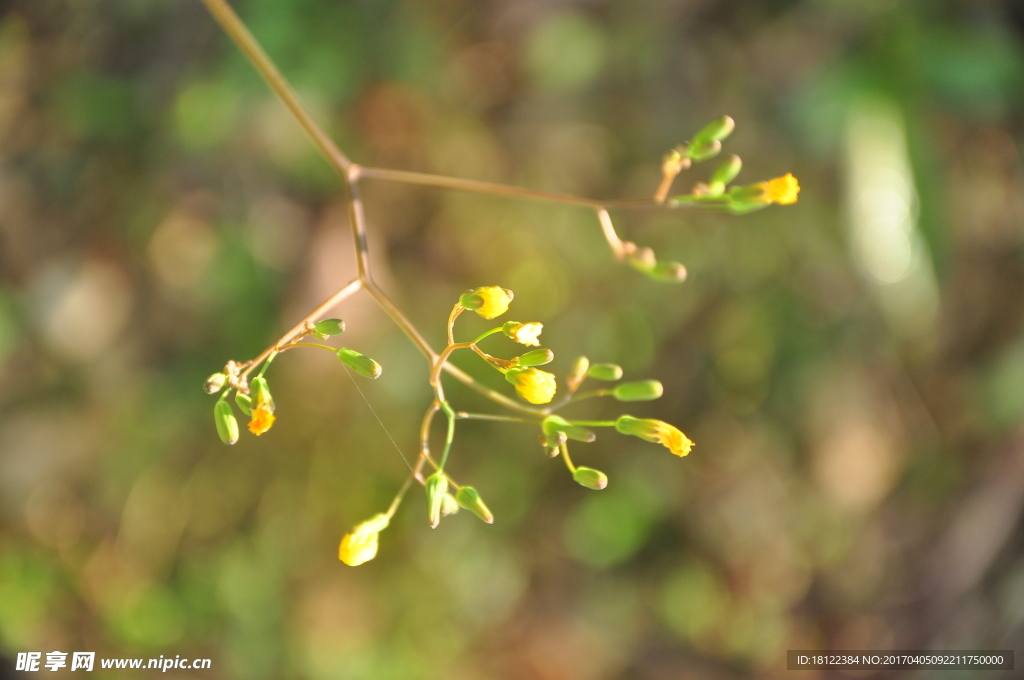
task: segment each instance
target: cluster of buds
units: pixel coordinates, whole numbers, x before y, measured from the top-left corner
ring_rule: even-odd
[[[592,428],[606,427],[662,445],[678,456],[686,456],[694,445],[679,429],[663,421],[623,415],[610,421],[587,421],[568,419],[556,414],[556,410],[573,403],[595,397],[610,397],[621,402],[653,401],[663,395],[663,385],[657,380],[620,381],[625,373],[620,366],[610,363],[591,363],[585,356],[576,359],[566,379],[563,395],[556,401],[558,382],[555,375],[537,367],[551,362],[555,356],[551,350],[539,347],[543,326],[540,322],[510,321],[490,329],[469,342],[455,342],[454,323],[464,311],[472,311],[485,319],[492,320],[506,313],[514,297],[512,291],[496,286],[486,286],[466,291],[450,313],[448,328],[449,345],[437,356],[431,371],[431,384],[435,391],[435,398],[424,419],[421,455],[416,470],[399,492],[388,510],[358,525],[341,540],[338,557],[346,564],[356,566],[376,556],[379,533],[386,528],[412,481],[422,483],[426,496],[428,526],[436,527],[444,517],[466,508],[487,523],[493,523],[494,516],[474,487],[458,484],[445,469],[454,437],[456,421],[462,419],[496,420],[539,427],[541,446],[550,457],[561,457],[575,482],[588,489],[603,490],[609,483],[608,475],[594,467],[574,465],[569,452],[569,441],[592,443],[598,437]],[[511,404],[517,412],[516,417],[457,412],[446,399],[440,375],[448,357],[456,350],[471,350],[513,385],[518,396],[533,406]],[[497,357],[483,350],[479,344],[488,337],[499,334],[534,349],[508,359]],[[429,436],[431,422],[436,412],[444,412],[448,420],[447,436],[439,461],[431,455]],[[607,385],[585,392],[579,391],[587,378]],[[419,471],[428,464],[434,472],[426,477]]]
[[[223,372],[213,374],[204,382],[204,390],[209,394],[221,394],[214,408],[215,425],[221,440],[228,445],[238,442],[240,429],[234,410],[228,400],[233,391],[235,405],[241,413],[249,418],[248,430],[257,437],[268,431],[274,424],[276,406],[267,380],[264,375],[274,358],[281,352],[300,347],[309,347],[330,350],[348,368],[363,376],[374,379],[380,376],[382,368],[376,361],[354,350],[346,348],[336,348],[321,344],[301,342],[304,337],[311,336],[321,340],[344,332],[345,326],[343,320],[331,318],[308,324],[292,341],[274,348],[260,361],[254,361],[242,364],[232,361],[228,362]],[[251,381],[247,381],[248,374],[257,368],[261,370]]]
[[[706,182],[697,182],[690,193],[666,199],[673,181],[680,172],[689,168],[694,164],[710,160],[718,156],[722,149],[722,142],[734,131],[735,123],[731,117],[723,116],[711,122],[703,128],[688,142],[681,144],[666,154],[662,167],[663,178],[654,198],[657,203],[666,203],[672,207],[686,205],[723,210],[736,214],[743,214],[755,211],[774,203],[784,205],[796,203],[800,188],[797,179],[791,174],[747,185],[730,186],[742,170],[742,162],[739,156],[731,155],[716,167]],[[642,269],[643,262],[652,259],[642,254],[637,258],[641,262],[635,267]]]

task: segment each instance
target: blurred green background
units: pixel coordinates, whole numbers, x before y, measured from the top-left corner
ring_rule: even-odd
[[[645,680],[785,677],[786,649],[1013,648],[1024,640],[1024,216],[1019,149],[1024,131],[1024,3],[983,0],[478,0],[239,0],[237,9],[321,122],[357,162],[614,198],[648,197],[658,183],[661,154],[722,112],[739,124],[725,148],[744,157],[743,183],[794,172],[803,186],[799,203],[739,218],[693,211],[616,213],[621,235],[689,266],[687,283],[657,284],[613,262],[590,210],[366,182],[370,243],[379,281],[436,346],[455,296],[470,286],[501,284],[517,292],[509,317],[541,321],[560,376],[578,354],[623,364],[629,378],[661,378],[667,396],[626,412],[674,422],[698,444],[688,459],[611,431],[573,449],[576,461],[608,472],[606,491],[584,490],[540,450],[534,429],[491,423],[460,424],[450,470],[480,490],[498,519],[489,527],[465,511],[429,530],[421,491],[415,490],[385,533],[378,559],[354,569],[336,560],[339,537],[388,503],[407,468],[335,359],[315,352],[283,355],[269,372],[279,410],[273,431],[226,448],[217,438],[202,380],[230,359],[249,359],[355,274],[340,183],[197,0],[6,0],[0,3],[0,651],[96,651],[98,655],[211,657],[207,678]],[[362,294],[338,308],[349,329],[342,342],[381,361],[383,378],[360,385],[407,457],[415,452],[419,420],[430,399],[425,361]],[[448,391],[459,408],[494,411],[493,406],[455,384]],[[618,415],[615,405],[590,402],[569,413],[590,419]],[[467,355],[456,361],[500,389],[510,388]],[[700,165],[676,182],[684,191],[709,170]],[[941,678],[983,677],[981,673],[941,671]]]

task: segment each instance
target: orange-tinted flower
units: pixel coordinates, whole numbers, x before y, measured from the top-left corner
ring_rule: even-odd
[[[248,429],[254,434],[258,436],[269,430],[275,421],[275,417],[271,411],[266,405],[261,403],[256,406],[252,411],[251,419],[248,425]]]

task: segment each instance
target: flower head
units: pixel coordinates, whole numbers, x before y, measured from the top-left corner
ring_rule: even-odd
[[[623,414],[616,422],[616,429],[621,433],[636,436],[650,442],[662,444],[677,456],[685,456],[690,452],[694,444],[688,437],[675,427],[662,421],[653,419],[640,419]]]
[[[546,404],[552,400],[557,388],[555,376],[551,373],[530,367],[522,369],[511,369],[506,374],[506,379],[514,385],[519,395],[525,400],[533,404]]]
[[[506,335],[510,338],[521,344],[529,346],[540,346],[539,337],[543,328],[543,324],[536,322],[529,322],[525,323],[510,321],[505,323],[503,330]]]
[[[275,420],[274,412],[275,405],[268,386],[266,380],[260,376],[252,380],[251,393],[252,402],[251,409],[251,418],[247,428],[253,433],[258,436],[270,429]]]
[[[270,410],[264,405],[257,404],[252,410],[251,420],[248,424],[248,429],[254,434],[258,436],[262,434],[271,428],[276,418]]]
[[[513,292],[497,286],[487,286],[469,290],[460,297],[460,304],[467,309],[475,311],[485,319],[492,319],[505,313],[513,298]]]
[[[377,554],[379,533],[388,526],[389,518],[383,514],[379,514],[359,525],[343,537],[339,547],[339,560],[350,566],[357,566],[374,558]]]
[[[756,186],[760,189],[761,193],[757,200],[764,203],[776,203],[785,205],[797,202],[800,189],[798,181],[790,172],[784,176],[775,178],[765,182],[760,182]]]

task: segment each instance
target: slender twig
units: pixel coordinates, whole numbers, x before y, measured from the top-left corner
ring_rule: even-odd
[[[296,119],[324,156],[340,175],[344,176],[351,162],[314,120],[302,105],[290,86],[235,13],[225,0],[202,0],[210,12],[249,60]]]
[[[506,416],[494,414],[484,414],[461,411],[456,413],[457,419],[466,419],[490,421],[536,425],[542,421],[540,419],[532,420],[510,416]]]
[[[315,308],[290,330],[286,333],[275,343],[267,348],[250,363],[239,375],[244,378],[274,352],[284,345],[306,334],[310,328],[311,323],[331,308],[362,288],[364,283],[357,279],[352,281],[340,290],[336,292]]]

